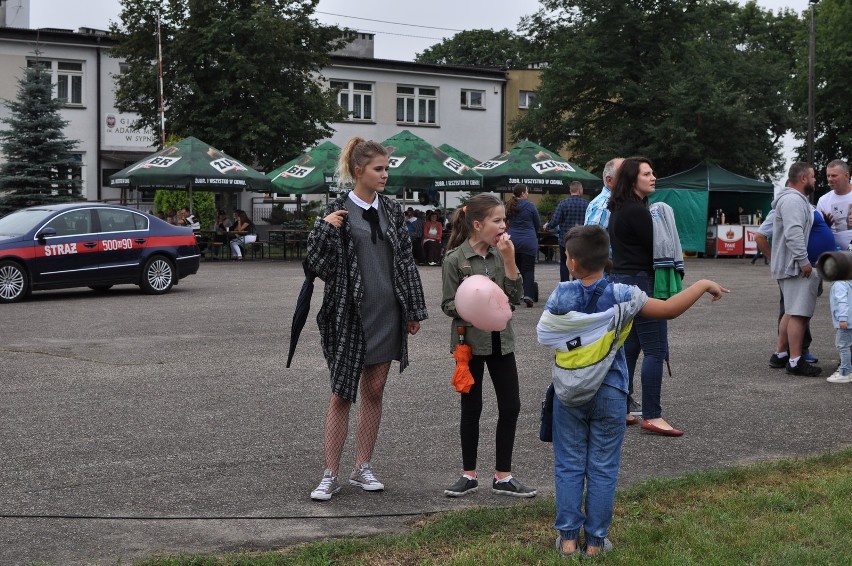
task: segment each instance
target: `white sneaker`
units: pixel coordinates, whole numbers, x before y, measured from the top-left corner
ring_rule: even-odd
[[[834,372],[831,376],[826,379],[829,383],[844,384],[848,383],[852,383],[852,373],[845,376],[841,375],[839,370]]]
[[[384,489],[384,485],[374,476],[370,463],[362,463],[359,468],[351,473],[349,481],[350,485],[361,487],[364,491],[380,491]]]
[[[337,481],[337,477],[333,475],[332,470],[325,470],[323,477],[319,485],[311,492],[310,497],[314,500],[325,501],[330,500],[333,495],[340,491],[341,487]]]

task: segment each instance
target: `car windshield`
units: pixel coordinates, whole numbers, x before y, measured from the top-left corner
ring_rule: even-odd
[[[19,236],[27,232],[50,215],[55,211],[44,209],[25,209],[10,214],[0,218],[0,236],[5,237]]]

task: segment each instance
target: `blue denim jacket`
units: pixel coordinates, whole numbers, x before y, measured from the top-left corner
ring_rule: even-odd
[[[592,297],[597,281],[587,286],[582,284],[580,279],[568,282],[562,282],[554,289],[545,306],[545,310],[552,314],[559,315],[573,311],[582,312]],[[595,312],[604,312],[615,304],[637,300],[643,306],[647,299],[647,295],[637,287],[623,284],[613,283],[607,286],[605,292],[600,296]],[[610,370],[605,378],[603,383],[627,393],[629,380],[625,355],[622,347],[617,354]]]

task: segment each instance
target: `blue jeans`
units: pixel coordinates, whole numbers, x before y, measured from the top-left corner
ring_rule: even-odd
[[[838,329],[836,331],[836,337],[835,344],[840,357],[840,365],[837,371],[843,376],[848,375],[852,370],[852,352],[850,352],[850,346],[852,346],[852,329]]]
[[[627,397],[624,392],[603,384],[593,399],[580,407],[566,407],[558,399],[554,399],[553,430],[553,442],[555,469],[556,509],[555,527],[564,539],[574,540],[578,538],[580,527],[585,529],[587,545],[601,546],[612,521],[622,444],[626,427]],[[585,513],[583,507],[585,485]]]
[[[667,321],[652,319],[637,315],[630,333],[624,344],[629,376],[629,393],[633,395],[633,377],[640,350],[644,355],[641,371],[642,395],[642,419],[660,418],[662,414],[661,401],[661,387],[663,375],[663,366],[668,353]],[[611,282],[637,286],[649,296],[653,297],[653,274],[641,272],[634,275],[612,273]]]

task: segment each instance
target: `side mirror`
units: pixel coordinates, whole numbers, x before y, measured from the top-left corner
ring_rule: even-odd
[[[46,227],[40,231],[36,236],[39,243],[43,243],[47,237],[52,237],[57,235],[56,229],[51,227]]]

